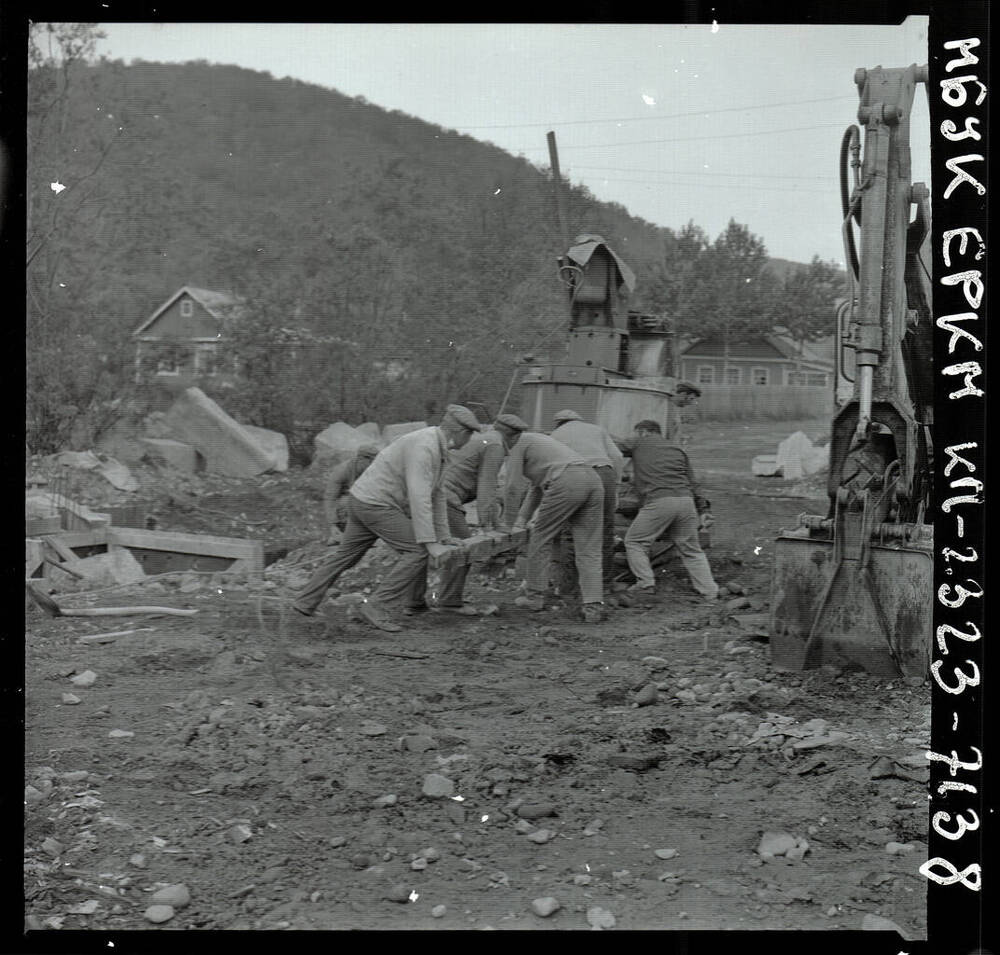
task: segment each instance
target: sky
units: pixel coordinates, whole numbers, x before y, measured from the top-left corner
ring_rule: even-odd
[[[772,256],[803,262],[814,257],[843,264],[837,158],[845,127],[857,122],[857,92],[853,79],[857,67],[897,67],[927,63],[927,17],[914,15],[900,25],[598,24],[395,24],[106,23],[96,53],[113,59],[182,62],[199,59],[245,67],[324,86],[492,143],[543,167],[549,164],[546,132],[555,132],[562,175],[648,222],[677,230],[691,220],[715,238],[732,217],[761,238]],[[921,86],[913,103],[911,136],[914,181],[930,182],[929,127],[926,90]],[[586,223],[573,224],[573,231],[587,231]]]

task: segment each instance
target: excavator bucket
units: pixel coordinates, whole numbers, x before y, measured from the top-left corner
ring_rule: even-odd
[[[931,547],[909,541],[896,546],[871,543],[865,560],[839,559],[834,542],[795,532],[777,538],[773,568],[770,639],[772,662],[776,668],[796,671],[824,665],[863,670],[885,677],[928,675],[932,630],[933,564]]]

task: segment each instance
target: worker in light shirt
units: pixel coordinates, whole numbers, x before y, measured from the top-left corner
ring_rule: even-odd
[[[292,604],[293,609],[306,616],[314,615],[327,591],[342,573],[357,564],[379,538],[386,542],[400,556],[371,594],[358,608],[371,625],[391,633],[404,629],[390,618],[389,608],[398,605],[414,610],[425,608],[428,558],[443,556],[454,541],[448,529],[444,476],[449,451],[464,447],[473,433],[482,430],[472,411],[462,406],[449,404],[440,424],[401,435],[381,451],[349,490],[348,521],[341,542],[317,569]]]
[[[624,468],[625,459],[609,433],[598,425],[583,421],[580,415],[574,410],[566,409],[556,413],[553,417],[554,429],[550,435],[575,451],[593,468],[600,479],[604,490],[604,503],[602,525],[602,571],[605,590],[609,590],[614,576],[614,526],[617,495],[617,486]]]
[[[544,610],[549,578],[551,546],[565,526],[571,530],[583,603],[582,611],[585,622],[598,622],[604,618],[601,558],[603,487],[593,468],[579,455],[553,437],[507,426],[498,422],[496,426],[508,450],[507,486],[515,488],[527,481],[529,489],[513,523],[514,530],[532,524],[527,553],[527,596],[517,598],[515,604],[534,610]]]

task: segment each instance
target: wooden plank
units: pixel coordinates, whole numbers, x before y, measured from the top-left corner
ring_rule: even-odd
[[[71,531],[61,531],[58,535],[60,542],[69,548],[85,547],[106,544],[108,537],[108,530],[106,526],[89,529],[91,530]]]
[[[225,572],[242,573],[252,576],[259,577],[263,575],[264,565],[264,557],[262,552],[259,556],[255,556],[251,558],[238,558]]]
[[[44,559],[44,543],[41,539],[31,538],[25,538],[25,578],[33,577],[43,563]]]
[[[107,542],[123,546],[190,554],[252,559],[258,557],[263,561],[263,542],[244,539],[219,537],[178,532],[152,531],[133,528],[121,528],[111,527],[108,532]]]

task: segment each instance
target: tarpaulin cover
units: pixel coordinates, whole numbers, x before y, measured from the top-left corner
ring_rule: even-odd
[[[594,234],[584,234],[576,237],[575,243],[567,252],[568,257],[581,267],[585,266],[595,251],[599,248],[605,248],[615,262],[619,275],[619,285],[624,283],[629,292],[633,291],[635,286],[635,275],[627,265],[607,244],[602,236]]]

